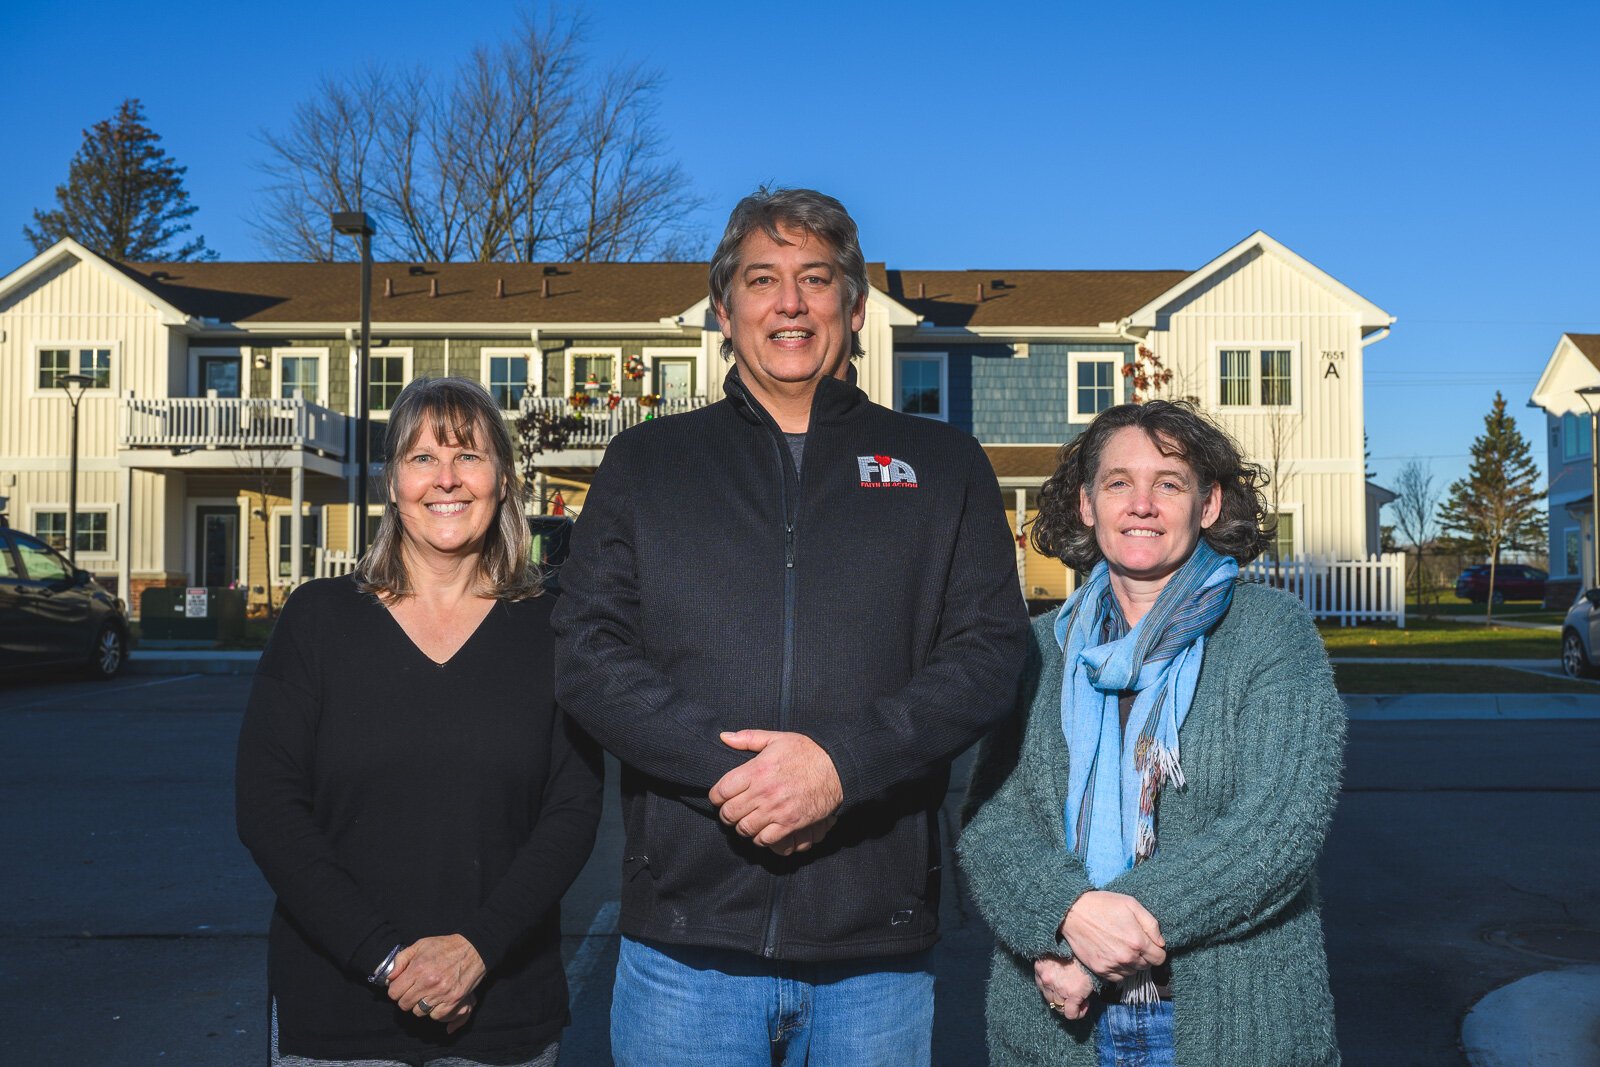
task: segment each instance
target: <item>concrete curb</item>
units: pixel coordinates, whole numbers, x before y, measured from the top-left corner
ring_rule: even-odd
[[[1600,965],[1582,965],[1533,974],[1489,993],[1471,1009],[1462,1024],[1461,1043],[1469,1062],[1476,1067],[1566,1067],[1600,1063]]]
[[[1354,721],[1587,719],[1600,719],[1600,695],[1555,693],[1551,694],[1407,694],[1387,695],[1375,694],[1345,695],[1343,699],[1350,719]]]

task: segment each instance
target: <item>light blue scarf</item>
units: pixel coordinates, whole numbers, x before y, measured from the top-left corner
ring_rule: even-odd
[[[1228,610],[1239,569],[1235,559],[1217,553],[1202,540],[1190,558],[1168,581],[1148,613],[1129,630],[1110,586],[1108,565],[1102,560],[1057,616],[1055,634],[1064,651],[1065,680],[1061,698],[1062,729],[1069,749],[1068,791],[1064,814],[1067,846],[1083,858],[1092,884],[1102,887],[1156,851],[1156,800],[1166,783],[1184,785],[1179,756],[1179,732],[1193,700],[1207,635]],[[1120,725],[1119,692],[1137,691],[1125,731]],[[1146,971],[1143,982],[1131,978],[1128,989],[1155,995]]]

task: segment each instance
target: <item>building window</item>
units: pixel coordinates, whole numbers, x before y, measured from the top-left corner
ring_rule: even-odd
[[[947,357],[944,353],[898,354],[895,364],[896,376],[895,403],[897,411],[942,420],[947,419]]]
[[[322,354],[295,354],[285,353],[279,355],[277,362],[278,386],[275,394],[280,398],[287,399],[293,398],[296,390],[300,391],[304,399],[313,403],[323,404],[321,384]]]
[[[574,392],[583,391],[593,394],[609,393],[616,388],[616,353],[572,353],[571,358],[571,380]]]
[[[1582,570],[1582,539],[1580,529],[1573,528],[1566,531],[1565,536],[1565,560],[1566,574],[1570,576],[1580,575]]]
[[[1261,350],[1260,363],[1261,405],[1266,406],[1289,406],[1292,402],[1291,367],[1291,353],[1287,350]]]
[[[373,353],[369,361],[369,410],[376,412],[386,412],[392,408],[406,382],[407,374],[407,353]]]
[[[1561,427],[1561,436],[1563,460],[1568,461],[1589,456],[1592,448],[1592,425],[1590,417],[1586,414],[1575,414],[1569,413],[1562,416]]]
[[[1270,561],[1287,562],[1295,557],[1295,514],[1291,512],[1278,512],[1276,532],[1273,542],[1264,553],[1264,558]]]
[[[315,511],[302,515],[301,577],[309,578],[315,575],[316,551],[321,544],[320,513]],[[276,575],[278,579],[290,579],[292,572],[292,512],[283,509],[276,515],[277,541],[275,549]]]
[[[1090,422],[1097,415],[1118,403],[1120,390],[1119,380],[1123,356],[1119,353],[1093,353],[1073,352],[1068,354],[1069,398],[1069,422]]]
[[[507,411],[517,411],[527,390],[529,365],[528,359],[522,354],[492,355],[486,357],[486,380],[490,392],[501,409]]]
[[[111,349],[96,347],[41,348],[38,352],[38,369],[37,382],[39,391],[60,388],[62,377],[71,374],[83,375],[93,380],[85,389],[109,389],[111,382]]]
[[[86,554],[107,554],[109,550],[109,514],[105,511],[89,511],[79,510],[76,516],[77,533],[76,538],[76,552]],[[34,512],[34,534],[41,540],[60,551],[67,552],[68,548],[66,535],[68,514],[65,510],[55,511]]]
[[[1283,348],[1226,348],[1218,351],[1218,404],[1224,407],[1286,407],[1294,405],[1294,350]]]

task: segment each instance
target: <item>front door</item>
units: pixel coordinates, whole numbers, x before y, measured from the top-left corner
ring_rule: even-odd
[[[655,383],[657,391],[663,399],[668,401],[689,399],[692,395],[694,361],[688,359],[662,358],[655,361]]]
[[[216,396],[222,398],[240,398],[240,359],[236,356],[201,356],[198,361],[199,365],[201,396],[210,395],[210,391],[215,390]]]
[[[238,529],[239,515],[237,507],[221,506],[196,506],[196,558],[193,577],[197,585],[211,587],[228,586],[238,579]]]

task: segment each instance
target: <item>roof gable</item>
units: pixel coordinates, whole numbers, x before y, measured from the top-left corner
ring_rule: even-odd
[[[73,263],[80,263],[103,276],[108,280],[154,310],[165,325],[181,326],[189,323],[189,316],[133,276],[124,268],[71,238],[62,238],[49,248],[37,254],[0,280],[0,303],[4,301],[14,293],[37,280],[43,279],[52,271]]]
[[[1560,338],[1533,391],[1530,402],[1553,416],[1569,414],[1588,414],[1588,409],[1576,390],[1583,387],[1600,386],[1600,335],[1566,333]]]
[[[1167,289],[1155,295],[1128,316],[1130,327],[1156,328],[1158,315],[1177,301],[1208,284],[1228,270],[1242,257],[1253,254],[1268,255],[1308,277],[1356,312],[1364,329],[1380,329],[1393,325],[1395,318],[1262,231],[1258,230],[1199,269],[1187,275]]]

